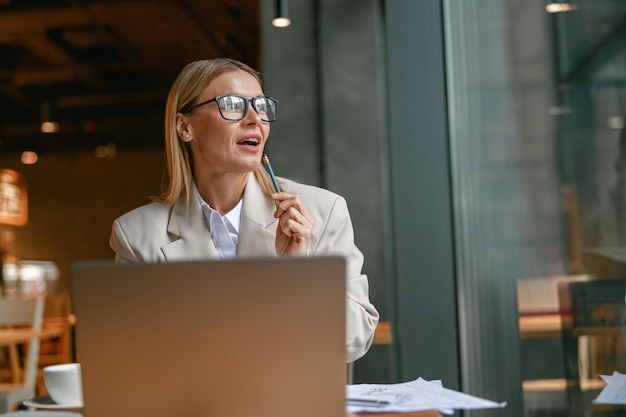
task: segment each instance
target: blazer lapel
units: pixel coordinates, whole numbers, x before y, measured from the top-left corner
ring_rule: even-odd
[[[239,236],[239,240],[237,253],[238,257],[255,257],[276,256],[275,243],[275,231],[277,224],[277,220],[273,216],[275,210],[275,206],[273,200],[262,192],[253,173],[249,173],[248,179],[244,193],[243,205],[242,209]]]
[[[197,198],[197,192],[194,184],[189,206],[188,208],[184,197],[180,198],[174,203],[168,225],[168,233],[179,238],[165,245],[161,248],[166,260],[171,261],[195,259],[207,259],[218,258],[206,221],[199,202]]]
[[[174,203],[168,226],[168,233],[179,238],[161,247],[166,261],[172,261],[192,259],[214,259],[218,258],[207,224],[196,195],[197,191],[194,185],[188,209],[184,198],[181,198]],[[244,193],[237,253],[237,257],[257,257],[276,256],[275,245],[275,232],[277,221],[273,216],[275,209],[274,201],[262,192],[252,172],[248,178]]]

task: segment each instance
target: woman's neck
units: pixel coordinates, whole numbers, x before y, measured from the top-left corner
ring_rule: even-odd
[[[198,190],[202,198],[212,208],[222,215],[224,215],[230,211],[238,204],[242,197],[245,188],[249,173],[238,173],[236,174],[230,174],[208,177],[204,176],[195,179]]]

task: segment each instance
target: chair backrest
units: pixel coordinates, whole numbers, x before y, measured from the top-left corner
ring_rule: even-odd
[[[576,394],[587,384],[602,383],[599,374],[610,374],[614,371],[626,372],[626,319],[626,278],[608,278],[606,279],[595,279],[584,282],[562,282],[559,286],[560,309],[562,316],[562,337],[565,375],[573,390],[571,393]]]
[[[40,296],[35,298],[13,299],[6,299],[0,298],[0,327],[19,326],[25,326],[30,327],[34,330],[39,331],[42,327],[44,308],[44,297]],[[28,351],[28,355],[24,364],[25,369],[24,386],[29,387],[34,387],[36,382],[37,370],[37,364],[40,343],[38,336],[31,339]]]
[[[610,328],[619,327],[626,327],[626,279],[611,278],[613,279],[601,279],[584,282],[569,283],[569,291],[562,303],[563,309],[571,314],[573,328],[584,327]],[[567,300],[570,303],[568,307]]]
[[[41,326],[43,315],[43,300],[41,296],[37,298],[19,299],[10,299],[0,298],[0,326],[32,326],[34,327]]]

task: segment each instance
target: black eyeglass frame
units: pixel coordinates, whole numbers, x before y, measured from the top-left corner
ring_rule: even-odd
[[[218,109],[222,118],[229,121],[236,121],[243,120],[246,116],[249,109],[249,103],[252,103],[252,106],[256,113],[260,116],[262,121],[269,122],[273,122],[277,119],[278,107],[279,101],[273,98],[268,96],[247,97],[234,94],[228,94],[224,95],[221,95],[194,105],[187,109],[185,107],[179,111],[180,113],[187,114],[199,107],[212,102],[216,102],[218,105]],[[245,106],[241,117],[234,119],[225,117],[219,104],[217,101],[225,97],[235,97],[243,99]],[[264,119],[257,109],[255,102],[258,99],[267,99],[275,104],[275,109],[276,117],[272,120]]]

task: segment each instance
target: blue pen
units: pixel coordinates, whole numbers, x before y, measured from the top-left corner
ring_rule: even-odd
[[[263,154],[262,158],[262,162],[266,168],[269,174],[273,184],[276,192],[280,192],[281,191],[275,176],[267,155]]]

